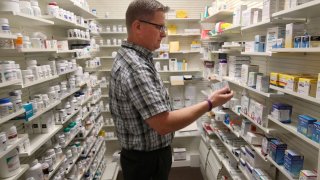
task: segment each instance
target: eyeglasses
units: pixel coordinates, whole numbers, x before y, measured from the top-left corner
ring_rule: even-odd
[[[150,22],[143,20],[138,20],[141,22],[152,25],[157,28],[160,32],[164,32],[168,29],[167,28],[165,25],[161,25]]]

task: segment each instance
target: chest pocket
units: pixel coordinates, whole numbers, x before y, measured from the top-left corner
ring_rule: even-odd
[[[169,94],[167,89],[164,85],[161,79],[159,74],[157,72],[156,74],[156,80],[157,84],[156,82],[157,89],[161,94],[161,95],[166,102],[166,104],[168,108],[168,109],[172,110],[172,106],[171,106]]]

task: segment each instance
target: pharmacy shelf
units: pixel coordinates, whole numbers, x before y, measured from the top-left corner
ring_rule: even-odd
[[[171,22],[192,22],[190,21],[197,22],[201,20],[198,18],[170,18],[166,19],[166,21]]]
[[[55,22],[51,21],[38,17],[32,16],[18,12],[8,11],[1,11],[0,13],[0,17],[3,18],[7,18],[10,23],[10,26],[15,27],[29,27],[46,26],[53,25],[54,23]]]
[[[121,47],[121,45],[101,45],[100,48],[117,48]]]
[[[98,99],[94,100],[91,101],[91,104],[96,104],[102,99],[101,95]]]
[[[25,164],[21,164],[23,165],[20,165],[20,171],[15,175],[11,177],[7,178],[3,178],[2,180],[16,180],[20,179],[21,176],[29,169],[29,165]]]
[[[89,59],[92,58],[91,55],[83,55],[85,56],[76,57],[77,60]]]
[[[98,17],[92,13],[91,13],[89,9],[86,9],[82,7],[73,0],[56,0],[57,4],[59,5],[59,7],[72,12],[76,15],[78,16],[82,16],[85,19],[94,19]]]
[[[69,29],[76,28],[84,30],[89,28],[84,26],[83,26],[79,24],[74,23],[74,22],[69,21],[59,17],[49,16],[50,15],[46,16],[42,16],[43,18],[51,21],[54,22],[54,26],[57,26],[62,27],[66,29]]]
[[[316,142],[310,139],[304,135],[298,132],[297,129],[297,124],[292,123],[288,124],[285,124],[274,118],[270,115],[268,115],[268,119],[275,123],[284,129],[290,132],[302,140],[318,149],[320,147],[319,143]]]
[[[93,110],[92,108],[91,110],[82,117],[82,120],[84,120],[90,115]]]
[[[56,53],[57,51],[57,49],[52,49],[36,48],[21,48],[23,49],[19,50],[19,52],[24,53]]]
[[[105,125],[102,127],[108,128],[112,128],[116,126],[113,124],[111,125]]]
[[[260,156],[262,160],[267,161],[267,157],[265,156],[261,153],[261,148],[262,150],[261,146],[257,146],[250,144],[250,143],[245,136],[241,135],[242,139],[244,139],[252,149],[254,149],[256,153]]]
[[[25,111],[23,108],[15,112],[10,114],[10,115],[5,116],[1,118],[0,119],[0,124],[4,123],[22,114],[26,112]]]
[[[241,137],[240,132],[236,132],[230,125],[231,124],[226,124],[224,121],[223,123],[235,136],[239,138]]]
[[[104,98],[109,98],[109,95],[107,94],[102,94],[101,97]]]
[[[65,155],[63,155],[63,157],[57,160],[57,161],[53,166],[53,171],[50,172],[48,176],[48,179],[50,179],[55,173],[59,168],[64,161],[65,157]]]
[[[22,82],[22,80],[21,79],[17,79],[17,80],[8,81],[6,82],[0,83],[0,88],[1,88],[14,85],[21,84]]]
[[[83,140],[87,137],[94,127],[94,125],[91,125],[91,126],[85,133],[83,137],[76,137],[75,140]]]
[[[223,11],[219,11],[212,15],[202,20],[201,19],[201,23],[215,23],[219,21],[229,19],[227,18],[232,18],[233,14],[233,11],[229,10],[221,10]]]
[[[181,35],[181,37],[196,36],[201,36],[201,34],[197,33],[192,34],[194,33],[181,33],[179,34],[169,34],[166,36],[171,37],[180,37]]]
[[[75,50],[59,50],[58,49],[57,54],[63,54],[70,53],[74,53],[77,51]]]
[[[102,172],[101,180],[112,180],[116,179],[119,171],[119,164],[118,166],[117,162],[112,162],[107,164],[105,169],[103,173]]]
[[[295,19],[291,18],[287,19],[282,19],[272,18],[271,20],[259,22],[259,23],[249,25],[241,28],[241,31],[244,32],[260,31],[263,30],[266,32],[267,30],[267,28],[271,28],[280,25],[289,24],[287,23],[301,22],[301,23],[305,22],[305,19]]]
[[[199,70],[188,70],[182,71],[183,70],[179,71],[157,71],[160,73],[193,73],[202,72]]]
[[[222,48],[244,48],[244,46],[239,44],[240,45],[222,45]]]
[[[250,90],[250,91],[255,93],[270,98],[274,97],[278,97],[283,96],[283,93],[279,94],[280,93],[266,93],[258,90],[254,88],[253,88],[241,83],[240,82],[229,77],[223,77],[223,79],[229,82],[244,88]]]
[[[58,100],[52,103],[47,107],[40,111],[39,111],[27,120],[29,122],[39,117],[43,114],[52,109],[56,106],[62,102],[59,100]]]
[[[81,110],[79,109],[77,110],[75,110],[72,114],[68,115],[64,121],[62,122],[56,122],[56,124],[61,125],[63,125],[67,122]]]
[[[190,167],[191,159],[191,154],[188,152],[186,152],[186,159],[184,160],[180,160],[174,161],[174,159],[172,156],[172,163],[171,167]]]
[[[98,18],[94,20],[97,20],[95,21],[102,22],[117,21],[125,21],[125,18]]]
[[[128,33],[126,32],[102,32],[98,33],[102,36],[105,35],[125,35]]]
[[[245,177],[246,180],[251,180],[253,178],[250,178],[245,170],[242,170],[242,168],[239,168],[239,169]]]
[[[212,51],[210,52],[214,54],[227,53],[225,54],[230,53],[239,53],[239,51],[232,49],[220,49],[217,51]]]
[[[297,178],[293,178],[289,173],[284,167],[284,166],[278,164],[269,156],[267,156],[268,161],[272,163],[278,170],[290,180],[298,180]]]
[[[108,56],[101,56],[100,59],[114,59],[116,57]]]
[[[172,52],[168,52],[171,54],[189,54],[196,53],[200,53],[200,51],[196,51],[186,50],[180,50],[182,51]]]
[[[262,131],[266,133],[269,133],[273,130],[268,128],[262,126],[262,125],[259,124],[250,117],[242,112],[241,111],[241,115],[245,117],[249,120],[256,126],[262,130]]]
[[[90,175],[92,175],[89,179],[89,180],[93,180],[94,177],[101,163],[104,158],[104,156],[102,156],[98,161],[98,163],[96,164],[98,164],[94,170],[91,172],[94,172]],[[107,151],[105,149],[103,152],[98,152],[103,154]]]
[[[119,139],[117,137],[114,137],[110,138],[105,138],[105,141],[108,142],[113,141],[117,141]]]
[[[196,130],[197,131],[182,131],[184,132],[180,131],[176,131],[174,137],[177,138],[183,138],[196,137],[200,137],[201,134],[200,131]]]
[[[111,72],[111,69],[100,69],[99,72]]]
[[[42,134],[33,134],[29,136],[30,142],[30,148],[28,152],[23,152],[19,153],[20,157],[26,157],[30,156],[40,148],[42,147],[42,145],[49,141],[55,134],[63,128],[63,126],[61,125],[56,125],[48,132],[50,133]]]
[[[227,28],[223,30],[223,33],[231,33],[240,34],[241,30],[242,25],[241,27],[240,25],[238,26],[234,26]]]
[[[78,70],[76,69],[70,69],[72,70],[68,70],[62,73],[58,74],[60,76],[67,74],[72,73]]]
[[[96,67],[90,68],[85,68],[84,71],[89,72],[93,72],[100,71],[98,70],[102,67],[100,66]]]
[[[18,37],[15,35],[5,33],[1,33],[0,31],[0,39],[15,39]]]
[[[88,101],[89,102],[90,99],[91,101],[92,96],[90,96],[86,98],[81,104],[81,106],[85,105]]]
[[[75,88],[71,90],[66,93],[67,94],[62,95],[60,99],[61,101],[68,97],[72,95],[76,92],[80,90],[80,88]]]
[[[272,53],[270,52],[241,52],[241,55],[258,56],[272,56]]]
[[[73,168],[73,167],[76,163],[78,160],[84,149],[84,148],[82,145],[80,152],[79,154],[78,152],[78,154],[74,159],[71,165],[69,165],[69,166],[65,172],[66,175],[70,173],[70,172]]]
[[[6,149],[6,150],[0,152],[0,158],[4,157],[7,153],[11,152],[13,149],[17,148],[18,145],[23,143],[28,137],[28,135],[26,134],[18,134],[18,139],[13,143],[15,144],[8,145]]]
[[[67,140],[64,146],[60,146],[63,148],[67,148],[70,143],[74,140],[77,135],[79,131],[78,129],[77,132],[76,132],[72,135],[68,141]]]
[[[236,171],[236,169],[232,168],[231,166],[230,168],[229,161],[228,159],[226,159],[222,160],[222,162],[223,166],[227,169],[226,170],[232,178],[233,179],[244,179],[242,172],[239,170],[238,171],[237,169],[237,174],[235,174],[232,172],[231,171],[231,167],[233,170],[234,171]]]
[[[48,78],[39,79],[34,81],[30,83],[24,84],[23,83],[22,88],[25,88],[39,84],[50,81],[51,80],[55,79],[59,77],[58,75],[53,75],[52,77]]]
[[[315,103],[320,104],[320,99],[317,99],[313,97],[299,94],[299,93],[289,90],[284,89],[276,86],[270,85],[270,87],[271,89],[279,91],[284,93],[287,94],[297,97],[301,99],[302,99]]]
[[[320,15],[319,8],[320,10],[320,0],[313,0],[311,1],[298,6],[280,11],[272,14],[272,17],[277,18],[306,18],[319,17]]]
[[[158,60],[156,61],[165,60],[169,60],[169,58],[153,58],[153,60]]]
[[[320,53],[320,47],[314,47],[312,48],[282,48],[272,49],[271,52],[274,53]]]
[[[71,41],[90,41],[90,39],[86,38],[69,38],[71,37],[67,38],[66,40]]]

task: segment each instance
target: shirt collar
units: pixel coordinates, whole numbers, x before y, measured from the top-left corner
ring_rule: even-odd
[[[153,54],[152,51],[149,50],[143,47],[132,43],[127,41],[123,41],[122,44],[123,47],[127,47],[128,48],[133,49],[140,53],[144,56],[149,60],[151,60],[153,58]]]

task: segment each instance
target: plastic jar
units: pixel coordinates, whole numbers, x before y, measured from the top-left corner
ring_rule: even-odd
[[[18,135],[17,131],[16,126],[12,125],[8,125],[6,129],[7,129],[6,133],[8,141],[8,144],[14,144],[18,139]]]
[[[23,78],[23,80],[24,84],[28,84],[33,82],[34,80],[35,82],[35,76],[32,74],[32,70],[22,70]]]
[[[6,150],[7,148],[7,138],[6,133],[2,132],[0,134],[0,152],[2,152]]]
[[[220,60],[219,65],[219,76],[227,76],[227,60]]]
[[[31,16],[34,16],[33,9],[32,9],[30,1],[25,1],[21,0],[23,1],[20,0],[19,2],[20,8],[20,12]]]
[[[59,15],[59,7],[58,7],[56,2],[50,2],[47,7],[48,15],[50,15],[56,17]]]
[[[20,12],[20,9],[19,0],[1,0],[0,3],[0,11],[7,11]]]
[[[11,34],[9,23],[8,19],[4,18],[0,18],[0,20],[1,32],[7,34]]]
[[[71,115],[73,113],[73,109],[71,109],[71,106],[69,102],[67,102],[66,101],[65,108],[67,115]]]
[[[30,167],[26,173],[26,174],[25,178],[32,177],[34,177],[38,179],[36,180],[40,179],[44,179],[42,170],[42,166],[38,161],[36,158],[31,164]]]
[[[65,119],[67,115],[66,110],[64,109],[60,109],[59,111],[60,121],[62,121],[62,123]]]
[[[3,98],[1,99],[0,100],[0,117],[3,117],[9,115],[14,112],[14,107],[12,101],[11,103],[9,98]]]
[[[20,170],[20,164],[18,151],[15,149],[14,149],[8,153],[1,158],[0,161],[0,170],[1,168],[0,174],[0,178],[6,178],[11,177],[17,174]]]
[[[49,172],[52,172],[53,170],[53,164],[54,164],[51,157],[49,156],[48,156],[44,158],[44,162],[47,163],[48,163],[49,167]]]
[[[38,1],[32,0],[31,1],[31,6],[33,10],[34,16],[39,17],[37,16],[41,16],[41,10],[39,6]]]
[[[54,149],[49,149],[48,151],[47,149],[46,155],[52,158],[53,163],[55,164],[57,160],[56,154]]]
[[[63,154],[61,146],[58,144],[57,143],[54,147],[55,154],[57,158],[57,159],[61,159],[63,156]]]

